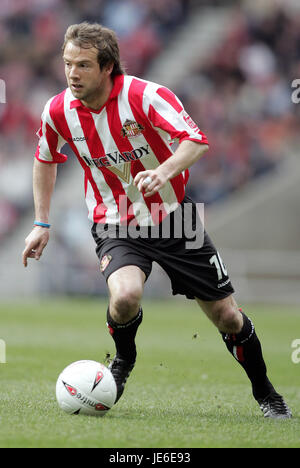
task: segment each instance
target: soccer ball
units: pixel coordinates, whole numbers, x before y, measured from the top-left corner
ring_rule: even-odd
[[[82,360],[73,363],[66,367],[59,376],[56,385],[56,396],[59,407],[68,414],[82,414],[98,416],[104,416],[107,412],[115,403],[117,391],[116,384],[113,376],[109,369],[99,362],[88,360]]]

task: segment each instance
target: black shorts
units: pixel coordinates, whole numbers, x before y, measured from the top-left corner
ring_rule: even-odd
[[[151,228],[135,228],[134,235],[125,227],[106,225],[94,224],[92,228],[92,234],[97,245],[96,252],[100,262],[100,269],[106,280],[115,271],[125,266],[132,265],[138,266],[145,274],[147,279],[151,273],[153,261],[157,262],[167,274],[171,281],[173,295],[180,294],[184,295],[189,299],[198,298],[205,301],[219,300],[228,296],[234,292],[232,285],[227,273],[226,268],[220,256],[208,235],[204,229],[197,211],[196,204],[186,197],[179,208],[165,219],[159,227]],[[188,220],[191,228],[185,230]]]

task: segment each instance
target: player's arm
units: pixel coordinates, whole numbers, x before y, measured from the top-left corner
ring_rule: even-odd
[[[144,191],[146,197],[150,197],[156,193],[171,179],[175,177],[190,167],[201,158],[204,153],[208,150],[209,146],[205,144],[200,144],[194,141],[188,140],[183,140],[180,144],[172,157],[169,158],[162,164],[154,170],[148,170],[140,172],[135,176],[134,183],[140,192]],[[146,185],[145,181],[147,177],[151,178],[152,182]]]
[[[159,87],[154,92],[153,88],[149,87],[149,91],[145,90],[144,97],[143,110],[147,115],[150,122],[154,128],[163,130],[169,137],[170,141],[178,141],[179,145],[174,154],[158,167],[154,170],[142,171],[135,176],[134,183],[140,192],[144,191],[145,197],[150,197],[156,193],[171,179],[177,176],[198,161],[208,148],[208,140],[184,109],[183,105],[176,95],[170,90],[164,87]],[[149,176],[149,183],[147,180]]]
[[[41,222],[48,224],[51,200],[56,180],[57,170],[57,164],[50,164],[42,163],[36,159],[34,160],[33,175],[33,189],[35,212],[35,220]],[[27,258],[33,258],[39,260],[40,257],[49,240],[49,229],[43,227],[35,226],[25,240],[25,248],[23,252],[23,263],[26,268],[27,266]]]

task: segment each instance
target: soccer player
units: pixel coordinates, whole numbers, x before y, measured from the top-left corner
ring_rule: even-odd
[[[141,305],[144,285],[151,272],[152,262],[156,261],[167,272],[172,284],[173,294],[180,294],[195,300],[219,331],[229,351],[242,366],[250,379],[253,394],[265,416],[271,418],[291,418],[291,413],[282,396],[277,393],[268,378],[260,344],[252,322],[238,306],[233,295],[234,291],[221,257],[202,226],[195,203],[184,195],[188,177],[188,170],[208,149],[208,140],[184,109],[178,98],[166,87],[125,74],[120,63],[118,43],[114,32],[99,25],[84,22],[67,28],[63,46],[63,57],[68,88],[47,102],[43,111],[38,145],[34,160],[33,183],[35,210],[34,228],[26,239],[22,263],[27,266],[28,258],[39,259],[49,240],[49,220],[50,204],[56,180],[57,164],[64,163],[67,157],[60,152],[63,145],[68,142],[85,173],[85,196],[101,270],[107,282],[109,294],[109,306],[107,312],[107,325],[116,347],[116,354],[109,367],[117,383],[117,401],[122,395],[126,381],[135,364],[136,358],[135,337],[143,316]],[[178,141],[178,147],[174,152],[170,144]]]

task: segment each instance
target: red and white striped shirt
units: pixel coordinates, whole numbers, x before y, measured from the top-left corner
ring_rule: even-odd
[[[178,98],[166,87],[131,76],[119,75],[114,78],[114,85],[108,100],[100,110],[96,111],[88,108],[73,96],[69,88],[49,100],[44,108],[41,125],[38,135],[40,139],[35,156],[39,161],[46,163],[64,163],[68,157],[60,152],[63,145],[69,143],[85,173],[85,197],[89,214],[89,219],[96,223],[123,224],[137,223],[141,226],[157,225],[165,216],[176,209],[183,200],[189,172],[185,171],[168,182],[157,194],[146,199],[133,184],[134,177],[141,171],[155,169],[173,154],[170,144],[174,141],[190,140],[203,144],[208,144],[207,138],[187,114]]]

